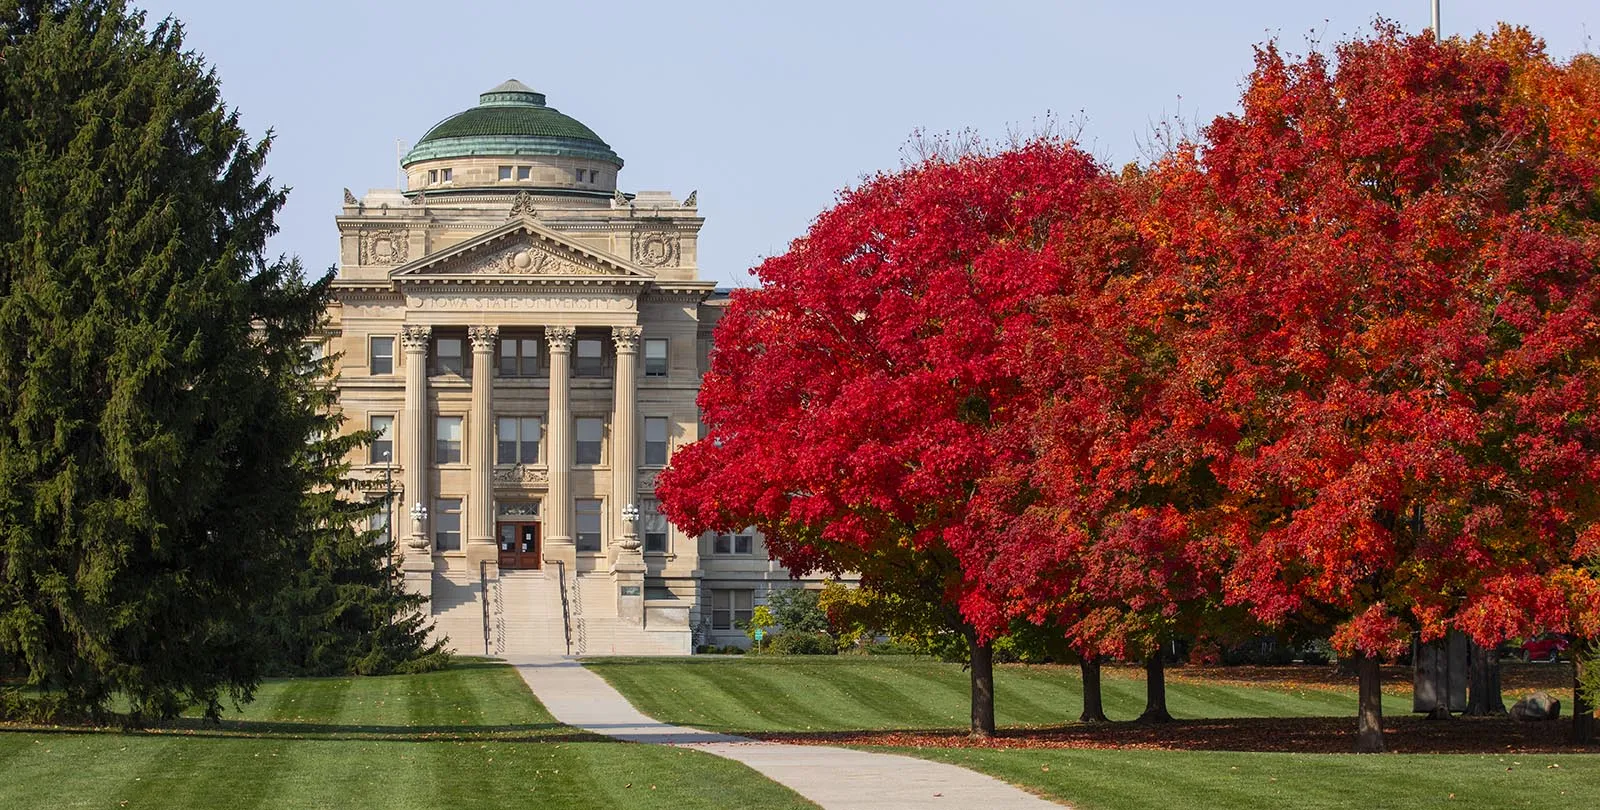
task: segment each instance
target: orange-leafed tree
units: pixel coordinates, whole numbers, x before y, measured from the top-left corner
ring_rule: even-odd
[[[1510,28],[1490,38],[1436,42],[1380,24],[1374,37],[1343,43],[1333,55],[1288,59],[1271,45],[1260,49],[1238,113],[1208,125],[1199,148],[1168,163],[1194,162],[1206,182],[1174,182],[1163,204],[1191,208],[1193,222],[1161,256],[1162,273],[1184,287],[1191,313],[1175,347],[1174,390],[1238,434],[1231,446],[1216,445],[1211,468],[1227,495],[1214,512],[1221,543],[1236,555],[1226,579],[1226,597],[1269,624],[1308,617],[1336,624],[1335,647],[1359,661],[1361,688],[1357,750],[1382,750],[1378,661],[1403,649],[1414,629],[1427,640],[1459,627],[1485,646],[1544,629],[1594,637],[1600,593],[1589,568],[1599,555],[1595,487],[1600,485],[1600,162],[1571,100],[1592,106],[1594,95],[1549,90],[1580,85]]]

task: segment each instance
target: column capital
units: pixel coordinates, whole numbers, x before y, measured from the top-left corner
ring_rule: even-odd
[[[575,336],[575,328],[570,326],[547,326],[544,331],[547,342],[552,353],[559,352],[570,352]]]
[[[474,352],[487,352],[491,353],[495,350],[498,337],[498,326],[477,325],[468,327],[468,334]]]
[[[431,336],[431,326],[406,325],[402,328],[401,337],[402,345],[407,352],[417,352],[426,353]]]
[[[613,339],[618,353],[633,353],[637,351],[640,338],[643,330],[637,326],[616,326],[612,328]]]

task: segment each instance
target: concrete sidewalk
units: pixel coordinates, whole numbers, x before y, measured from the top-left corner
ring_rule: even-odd
[[[626,741],[683,746],[742,762],[828,810],[896,810],[937,806],[991,810],[1059,810],[1059,806],[993,778],[960,767],[915,758],[832,747],[772,743],[660,723],[640,713],[604,680],[571,659],[545,658],[512,662],[539,700],[560,722]]]

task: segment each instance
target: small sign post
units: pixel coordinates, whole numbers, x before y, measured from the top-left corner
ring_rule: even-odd
[[[764,628],[756,627],[753,632],[753,638],[756,643],[758,654],[761,650],[761,644],[765,634]]]

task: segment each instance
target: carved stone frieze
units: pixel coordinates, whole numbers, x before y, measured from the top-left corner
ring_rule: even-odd
[[[407,232],[403,229],[376,229],[364,231],[361,236],[359,261],[361,264],[382,265],[398,265],[406,262],[408,254]]]
[[[639,341],[643,330],[636,326],[618,326],[612,328],[612,335],[618,353],[633,353],[637,351]]]
[[[409,308],[424,311],[459,311],[476,312],[499,311],[519,311],[549,313],[574,312],[632,312],[636,303],[631,297],[603,296],[575,296],[491,295],[472,295],[410,296],[406,300]]]
[[[653,229],[635,232],[632,242],[632,261],[641,267],[647,269],[678,266],[680,261],[679,238],[675,232],[663,229]]]
[[[493,481],[496,486],[514,486],[533,485],[544,486],[548,485],[548,475],[546,470],[528,465],[520,464],[507,467],[496,467],[493,472]]]

